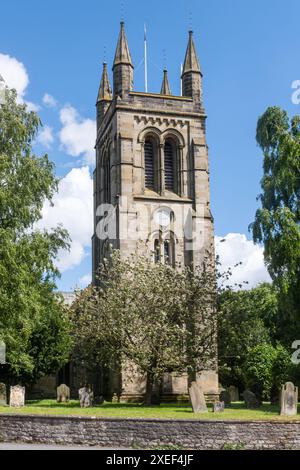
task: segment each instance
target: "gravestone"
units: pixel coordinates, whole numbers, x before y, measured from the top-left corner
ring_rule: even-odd
[[[220,401],[224,401],[225,405],[230,405],[231,403],[231,396],[228,390],[223,390],[220,394]]]
[[[192,404],[193,412],[196,413],[208,412],[204,394],[202,390],[199,385],[195,382],[192,382],[190,387],[189,388],[189,393],[191,404]]]
[[[0,406],[6,405],[7,403],[6,389],[6,385],[4,383],[0,383]]]
[[[118,395],[115,393],[114,393],[112,397],[112,403],[119,403],[120,400],[119,399]]]
[[[253,408],[258,408],[261,404],[260,402],[254,393],[249,390],[245,390],[242,395],[244,399],[246,408],[252,409]]]
[[[102,395],[98,396],[98,395],[94,397],[94,404],[98,405],[102,405],[104,402],[104,397]]]
[[[87,387],[82,387],[84,388],[79,389],[79,394],[80,406],[85,408],[88,407],[92,406],[93,402],[94,395],[92,390],[91,389]]]
[[[228,387],[227,391],[229,392],[230,396],[232,402],[236,402],[239,401],[239,393],[238,388],[232,385]]]
[[[222,402],[215,402],[213,405],[213,411],[216,412],[223,412],[225,408],[225,404],[223,400]]]
[[[23,407],[25,404],[25,387],[23,387],[18,385],[16,386],[11,386],[10,389],[10,407]]]
[[[287,416],[292,416],[297,415],[298,393],[298,387],[295,387],[293,383],[292,382],[288,382],[283,385],[281,390],[280,405],[280,415]]]
[[[63,384],[62,384],[58,387],[57,388],[57,402],[60,403],[64,403],[69,402],[70,396],[70,389],[67,385]]]

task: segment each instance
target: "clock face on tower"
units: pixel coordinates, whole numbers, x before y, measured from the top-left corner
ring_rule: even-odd
[[[155,214],[154,218],[156,223],[163,227],[167,227],[170,223],[171,220],[170,215],[170,210],[166,209],[159,209]]]

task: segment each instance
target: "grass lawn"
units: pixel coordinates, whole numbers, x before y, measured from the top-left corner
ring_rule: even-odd
[[[105,402],[104,404],[85,409],[81,409],[77,400],[72,400],[66,404],[59,404],[54,400],[36,400],[26,402],[26,407],[15,409],[8,406],[0,406],[0,413],[51,415],[88,416],[126,418],[157,418],[180,419],[229,420],[291,420],[300,419],[296,416],[287,418],[279,416],[279,408],[268,403],[264,403],[261,408],[254,410],[250,410],[245,408],[242,402],[233,403],[231,406],[227,407],[223,413],[214,413],[211,406],[208,413],[193,414],[190,404],[165,404],[149,407],[137,404],[126,404]],[[297,412],[300,413],[300,405]]]

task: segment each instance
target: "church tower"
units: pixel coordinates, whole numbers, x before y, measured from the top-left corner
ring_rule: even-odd
[[[122,21],[112,69],[113,75],[113,91],[110,86],[106,63],[104,66],[96,105],[97,111],[96,166],[94,173],[94,209],[93,264],[93,283],[97,282],[96,272],[99,265],[107,254],[109,246],[119,249],[122,255],[126,256],[136,252],[142,246],[153,258],[154,262],[160,260],[171,264],[200,265],[206,255],[214,256],[214,243],[213,220],[210,209],[210,199],[208,149],[206,141],[206,115],[202,100],[202,76],[192,31],[189,35],[182,76],[182,96],[172,96],[167,70],[163,71],[163,79],[160,93],[146,93],[133,90],[134,69],[123,23]],[[143,380],[129,381],[123,372],[122,378],[110,378],[109,385],[111,391],[121,395],[122,400],[136,400],[143,395],[145,386]],[[164,398],[187,394],[187,377],[165,374],[162,393]],[[215,364],[210,369],[200,374],[198,379],[207,396],[214,397],[218,396],[218,379]]]

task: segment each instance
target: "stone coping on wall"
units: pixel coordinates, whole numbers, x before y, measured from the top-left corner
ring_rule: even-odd
[[[40,418],[68,420],[88,420],[86,421],[94,420],[114,422],[127,421],[131,422],[164,423],[193,423],[191,424],[200,423],[216,423],[250,424],[248,423],[257,424],[265,423],[276,424],[300,424],[300,417],[297,419],[263,419],[259,420],[247,419],[242,420],[240,419],[198,419],[196,418],[192,419],[180,418],[176,419],[170,418],[154,418],[110,417],[97,416],[89,415],[91,416],[77,415],[66,415],[44,414],[32,414],[9,412],[5,413],[1,412],[0,415],[0,419],[4,417],[27,419],[40,419]]]

